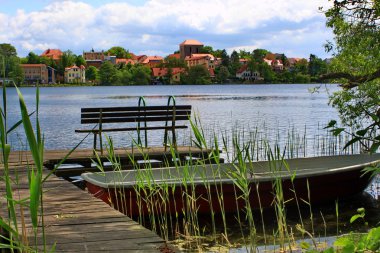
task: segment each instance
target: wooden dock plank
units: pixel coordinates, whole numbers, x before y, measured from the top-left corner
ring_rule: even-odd
[[[165,242],[153,232],[145,228],[100,200],[94,197],[65,180],[58,178],[54,175],[51,175],[44,184],[43,189],[44,222],[46,235],[46,244],[48,248],[53,246],[56,242],[56,252],[159,252],[161,247],[165,247]],[[16,169],[11,170],[11,177],[15,178],[15,172],[20,183],[17,187],[13,187],[14,197],[21,199],[26,199],[29,195],[27,175],[27,170],[21,166]],[[32,228],[28,209],[24,206],[23,213],[25,223],[24,228],[29,238],[29,243],[34,242]],[[5,188],[3,184],[0,187],[0,216],[7,217],[5,194]],[[43,247],[41,234],[38,235],[37,242],[37,247],[41,250]],[[19,207],[16,207],[17,214],[21,219],[21,212]],[[47,175],[50,171],[44,170],[44,175]],[[22,231],[22,227],[19,223],[19,230]],[[40,233],[43,227],[39,227]],[[0,174],[3,174],[2,168]]]

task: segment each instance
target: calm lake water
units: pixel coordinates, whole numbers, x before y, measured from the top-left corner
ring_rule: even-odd
[[[293,85],[218,85],[138,86],[112,87],[64,87],[52,88],[44,87],[40,89],[40,120],[45,139],[47,149],[73,148],[85,135],[74,133],[75,129],[86,128],[80,125],[80,108],[85,107],[130,106],[137,106],[139,96],[144,96],[148,105],[166,105],[168,96],[175,95],[177,104],[189,104],[193,106],[193,112],[200,117],[201,122],[205,129],[214,130],[218,132],[234,128],[243,129],[249,129],[253,127],[265,128],[266,132],[287,131],[290,127],[303,132],[306,126],[308,138],[312,138],[318,127],[325,126],[329,120],[338,118],[336,111],[328,105],[328,96],[325,90],[326,86],[331,92],[339,88],[334,85],[322,86],[319,93],[312,93],[308,90],[318,85],[291,84]],[[20,117],[17,93],[12,87],[7,90],[8,96],[8,117],[11,122],[16,122]],[[30,112],[35,109],[35,88],[20,88],[23,94]],[[23,131],[21,128],[11,136],[10,141],[14,149],[23,149],[25,142]],[[118,133],[113,136],[116,146],[131,145],[131,133]],[[151,132],[148,138],[151,145],[156,145],[162,143],[162,134],[157,132]],[[80,147],[92,147],[92,135]]]

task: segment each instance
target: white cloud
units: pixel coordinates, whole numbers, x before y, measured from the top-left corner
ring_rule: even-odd
[[[313,31],[306,27],[316,20],[323,25],[323,16],[318,11],[318,7],[326,2],[321,0],[308,1],[302,0],[273,0],[269,2],[256,0],[247,1],[235,0],[180,0],[176,1],[168,0],[149,0],[145,4],[137,6],[121,2],[109,3],[95,7],[87,3],[76,1],[52,1],[41,10],[28,13],[19,9],[15,14],[11,15],[0,14],[0,22],[6,26],[0,26],[0,40],[9,41],[17,47],[19,52],[27,53],[32,50],[44,50],[43,46],[58,47],[64,50],[70,49],[77,53],[90,49],[107,49],[112,46],[118,45],[126,48],[135,53],[146,52],[163,52],[170,53],[177,49],[177,45],[185,39],[190,38],[197,39],[203,42],[217,42],[220,48],[249,48],[260,47],[265,48],[274,44],[275,37],[286,38],[295,43],[302,43],[306,41],[303,35],[312,36]],[[285,40],[280,40],[277,45],[289,45]],[[284,25],[291,26],[285,29]]]

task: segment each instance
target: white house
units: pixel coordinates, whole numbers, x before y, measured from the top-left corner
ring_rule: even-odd
[[[86,82],[85,75],[85,66],[82,65],[79,67],[74,64],[73,66],[65,68],[64,78],[66,83],[84,83]]]
[[[244,65],[237,71],[236,76],[236,77],[242,80],[248,80],[252,81],[259,80],[263,80],[263,78],[261,78],[259,72],[255,71],[253,72],[248,69],[248,65]]]

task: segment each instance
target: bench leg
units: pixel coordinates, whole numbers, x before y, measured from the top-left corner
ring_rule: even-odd
[[[99,137],[100,147],[101,155],[103,155],[103,150],[102,139],[102,135],[103,134],[99,133]]]
[[[94,137],[93,148],[93,152],[95,156],[96,147],[97,137],[97,133],[94,133]]]

